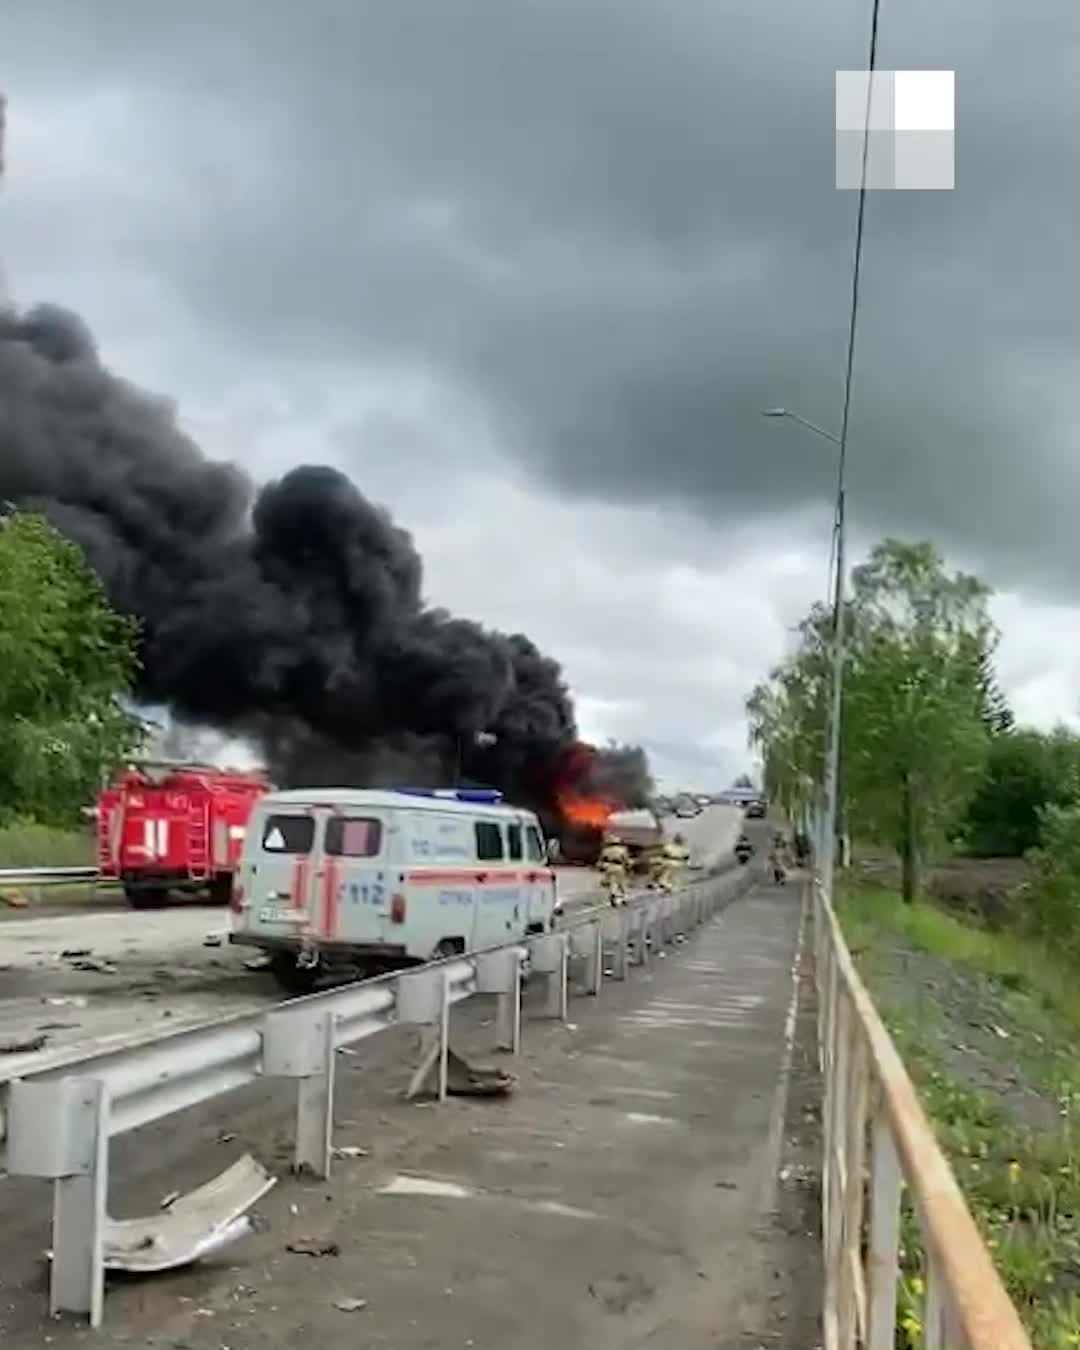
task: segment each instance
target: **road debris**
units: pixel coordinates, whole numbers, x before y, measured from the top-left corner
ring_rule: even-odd
[[[4,904],[10,907],[19,909],[29,907],[30,901],[26,896],[16,893],[4,894],[2,898]]]
[[[73,970],[84,972],[106,974],[117,974],[117,967],[112,963],[91,957],[72,960],[71,965]]]
[[[48,1036],[44,1034],[38,1034],[26,1038],[0,1042],[0,1053],[5,1055],[12,1054],[31,1053],[42,1049],[48,1041]]]
[[[300,1254],[318,1258],[329,1256],[336,1257],[340,1255],[340,1246],[335,1240],[307,1237],[302,1237],[286,1243],[286,1251],[295,1254]]]
[[[106,1219],[103,1247],[105,1267],[137,1273],[151,1273],[185,1266],[212,1255],[252,1231],[252,1221],[247,1212],[277,1181],[249,1154],[212,1180],[186,1195],[166,1196],[160,1211],[152,1216],[124,1220]]]
[[[61,959],[68,960],[90,957],[92,954],[92,949],[88,947],[86,948],[73,948],[63,949],[60,954]]]
[[[344,1146],[334,1146],[332,1149],[332,1156],[339,1158],[346,1159],[365,1158],[370,1156],[370,1150],[362,1147],[346,1145]]]
[[[368,1300],[361,1298],[343,1298],[334,1302],[334,1307],[343,1312],[349,1313],[359,1311],[368,1306]]]
[[[182,1193],[179,1191],[172,1191],[163,1197],[160,1203],[160,1208],[163,1210],[170,1208],[176,1201],[180,1199]]]
[[[50,1006],[58,1007],[67,1006],[81,1008],[87,1008],[89,1000],[83,996],[48,996],[43,998],[42,1002]]]

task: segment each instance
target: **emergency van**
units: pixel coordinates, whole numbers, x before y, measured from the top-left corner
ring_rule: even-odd
[[[279,983],[293,992],[309,989],[325,974],[368,975],[500,944],[553,928],[559,911],[555,876],[539,821],[532,812],[504,805],[496,791],[460,789],[302,789],[268,793],[259,800],[250,818],[233,896],[231,942],[266,950]]]

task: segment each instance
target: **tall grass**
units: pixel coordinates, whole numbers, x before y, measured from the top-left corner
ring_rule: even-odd
[[[977,970],[997,980],[1008,989],[1022,991],[1037,998],[1049,1013],[1080,1030],[1080,985],[1075,964],[1042,940],[1007,931],[992,931],[952,915],[928,902],[906,905],[895,892],[871,887],[856,887],[841,895],[838,913],[852,948],[875,945],[882,933],[891,933],[911,946],[957,966]]]
[[[40,866],[93,866],[96,860],[95,838],[91,828],[64,830],[29,821],[15,820],[0,828],[0,868],[22,868]]]

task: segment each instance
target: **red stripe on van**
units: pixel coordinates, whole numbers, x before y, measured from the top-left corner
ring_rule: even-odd
[[[323,913],[322,918],[323,933],[328,938],[336,937],[337,921],[337,863],[329,857],[324,861],[324,880],[322,902]]]
[[[519,871],[487,870],[479,863],[476,867],[465,870],[418,871],[406,873],[406,881],[413,885],[437,885],[466,882],[475,885],[495,885],[520,882],[523,876]]]
[[[295,859],[291,895],[292,908],[297,909],[303,909],[306,905],[307,896],[308,860],[304,857]]]

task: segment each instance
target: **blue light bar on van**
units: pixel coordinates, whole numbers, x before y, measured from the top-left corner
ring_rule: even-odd
[[[393,790],[399,793],[406,795],[453,800],[477,804],[499,804],[503,799],[503,793],[493,789],[442,789],[399,787]]]

